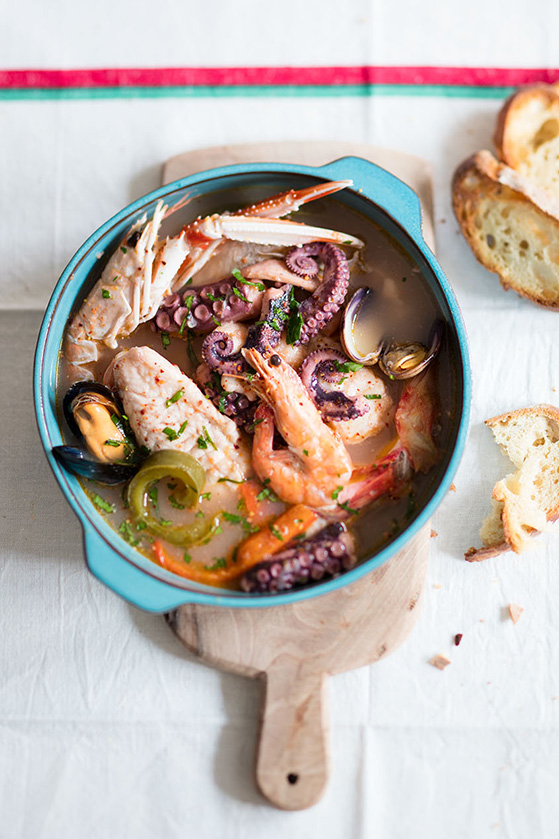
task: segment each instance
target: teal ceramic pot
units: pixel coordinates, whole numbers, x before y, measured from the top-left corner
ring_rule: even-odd
[[[165,612],[187,602],[217,606],[262,608],[309,599],[350,584],[388,560],[408,542],[431,517],[449,489],[465,445],[468,421],[471,387],[467,342],[461,314],[449,283],[422,236],[419,200],[414,192],[396,177],[367,161],[350,156],[318,168],[278,164],[258,164],[224,167],[198,173],[152,192],[122,210],[101,227],[79,249],[60,277],[45,314],[37,344],[34,373],[34,396],[38,427],[47,458],[61,489],[82,524],[86,562],[94,575],[126,600],[148,611]],[[269,195],[292,188],[300,189],[325,180],[353,179],[354,187],[336,194],[334,199],[367,216],[393,237],[417,265],[430,288],[442,318],[446,321],[447,382],[443,383],[447,422],[443,453],[428,491],[417,505],[407,527],[379,551],[352,570],[327,582],[272,597],[246,594],[194,583],[161,569],[123,541],[95,509],[76,477],[62,469],[51,454],[52,447],[63,443],[55,402],[57,368],[64,328],[73,309],[92,283],[94,272],[99,271],[98,253],[110,253],[133,222],[146,211],[150,216],[159,198],[172,205],[188,194],[195,215],[224,210],[224,197],[233,189],[241,206],[243,191]]]

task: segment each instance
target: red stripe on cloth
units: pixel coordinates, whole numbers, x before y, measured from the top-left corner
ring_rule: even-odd
[[[401,85],[428,85],[508,87],[541,82],[550,83],[559,78],[559,69],[545,68],[413,67],[347,66],[343,67],[261,67],[183,68],[103,68],[58,70],[52,69],[0,69],[0,89],[142,87],[229,86],[329,86],[386,84]]]

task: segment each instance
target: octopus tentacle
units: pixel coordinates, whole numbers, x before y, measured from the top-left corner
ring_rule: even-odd
[[[296,343],[305,344],[325,326],[342,306],[348,289],[350,272],[347,258],[341,249],[333,244],[321,242],[314,242],[293,248],[286,254],[285,261],[289,270],[302,276],[312,276],[318,272],[317,258],[323,261],[323,280],[314,293],[300,305],[299,310],[302,321],[300,337]]]
[[[240,582],[241,587],[245,592],[272,593],[289,590],[310,583],[317,582],[326,578],[336,576],[354,566],[357,559],[354,539],[342,522],[335,522],[327,526],[313,537],[288,547],[283,551],[258,564],[244,574]]]
[[[204,334],[214,329],[216,324],[246,320],[256,315],[261,307],[265,286],[259,282],[244,282],[235,278],[231,278],[198,288],[187,288],[181,293],[174,293],[165,297],[152,322],[155,331],[183,332],[185,327],[199,334]]]
[[[262,350],[266,346],[275,347],[280,339],[284,324],[288,317],[291,295],[291,286],[287,286],[280,289],[269,289],[264,296],[261,318],[257,323],[250,326],[244,348]],[[202,345],[202,356],[210,368],[222,374],[226,374],[240,376],[250,371],[250,367],[242,355],[241,351],[231,354],[233,343],[225,333],[216,331],[206,337]]]
[[[339,368],[349,360],[340,352],[328,349],[315,351],[308,356],[300,367],[299,374],[303,383],[309,392],[315,405],[326,420],[349,420],[363,415],[370,408],[362,396],[349,397],[341,390],[325,390],[322,386],[322,381],[341,384],[344,374]]]

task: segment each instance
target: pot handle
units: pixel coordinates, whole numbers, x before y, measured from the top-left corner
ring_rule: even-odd
[[[84,545],[87,564],[94,576],[129,602],[145,610],[158,613],[165,613],[190,600],[187,593],[163,582],[150,575],[128,562],[113,549],[97,531],[88,526],[84,526]]]
[[[424,240],[421,225],[421,206],[417,194],[406,184],[394,175],[368,160],[362,158],[349,156],[340,159],[319,169],[325,177],[332,180],[353,179],[355,188],[382,208],[414,238],[424,244]]]

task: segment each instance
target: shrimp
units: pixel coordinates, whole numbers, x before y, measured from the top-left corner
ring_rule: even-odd
[[[269,482],[272,489],[288,504],[302,503],[310,507],[319,509],[332,504],[332,493],[349,481],[352,468],[351,459],[338,435],[324,424],[306,389],[295,371],[268,347],[262,353],[255,349],[244,349],[243,354],[260,376],[252,383],[267,404],[259,407],[255,415],[255,428],[252,455],[253,467],[262,481]],[[287,449],[273,450],[274,423],[287,443]]]
[[[110,258],[101,276],[72,319],[66,334],[64,354],[76,378],[92,379],[92,373],[87,367],[98,360],[100,342],[112,349],[117,348],[117,339],[128,336],[141,324],[151,319],[167,295],[178,290],[206,265],[224,241],[251,242],[258,244],[295,245],[315,241],[338,242],[362,249],[364,243],[351,235],[278,218],[296,210],[303,204],[351,185],[352,181],[326,182],[300,191],[291,190],[231,214],[216,214],[195,220],[182,228],[178,235],[167,239],[161,245],[158,241],[158,233],[164,218],[185,205],[181,201],[169,210],[160,200],[150,221],[145,214],[131,227]]]

